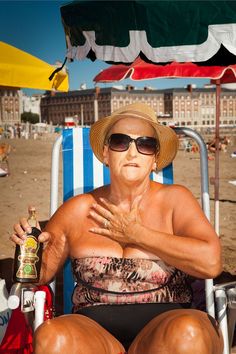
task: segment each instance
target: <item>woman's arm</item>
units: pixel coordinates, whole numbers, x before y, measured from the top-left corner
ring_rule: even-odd
[[[168,197],[173,206],[173,214],[172,218],[173,228],[173,235],[149,229],[145,233],[145,229],[141,224],[136,223],[133,228],[130,228],[133,238],[137,238],[140,246],[156,254],[167,263],[172,265],[195,277],[204,278],[214,278],[222,271],[221,248],[219,239],[213,228],[205,216],[197,201],[189,190],[181,186],[173,186]]]
[[[49,221],[46,226],[44,232],[40,235],[40,239],[42,242],[46,238],[47,241],[43,250],[42,263],[40,275],[40,284],[45,284],[52,280],[57,273],[63,265],[65,261],[69,254],[68,243],[68,236],[65,231],[65,223],[66,217],[65,212],[61,206],[58,210]]]
[[[38,238],[40,242],[44,243],[44,247],[42,259],[42,264],[40,274],[40,284],[48,283],[53,278],[63,265],[66,259],[70,254],[69,245],[72,238],[76,236],[76,247],[79,247],[79,236],[83,223],[82,221],[87,215],[88,206],[87,205],[91,197],[84,195],[80,195],[69,200],[62,205],[55,213],[48,222],[45,228]],[[14,225],[14,233],[11,237],[12,241],[17,244],[24,242],[25,237],[25,232],[29,231],[30,226],[29,225],[26,218],[22,218],[18,224]]]
[[[48,222],[45,228],[39,236],[38,238],[39,242],[43,243],[43,248],[42,263],[40,271],[40,277],[39,284],[45,284],[49,282],[56,274],[65,260],[68,254],[68,245],[64,224],[62,221],[65,218],[62,218],[64,208],[62,205],[56,212],[53,216]],[[22,245],[27,237],[25,234],[31,232],[31,228],[26,218],[21,218],[18,223],[14,225],[14,232],[10,238],[15,244]],[[37,226],[40,230],[39,222]]]

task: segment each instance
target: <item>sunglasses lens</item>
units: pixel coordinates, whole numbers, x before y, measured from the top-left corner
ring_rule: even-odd
[[[152,155],[156,153],[157,149],[157,141],[155,138],[149,137],[140,137],[136,139],[132,139],[129,135],[123,134],[118,133],[116,134],[112,134],[109,138],[108,140],[109,148],[114,151],[122,152],[128,150],[129,146],[132,141],[135,141],[136,147],[139,153],[147,155]]]
[[[109,145],[110,149],[116,151],[120,152],[125,151],[128,149],[130,140],[129,136],[128,136],[124,134],[112,134],[108,140]]]
[[[152,155],[156,153],[157,149],[157,141],[155,138],[149,137],[141,137],[137,139],[137,144],[136,142],[137,149],[141,154]]]

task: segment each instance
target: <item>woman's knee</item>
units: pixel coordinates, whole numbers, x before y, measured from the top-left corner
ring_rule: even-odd
[[[178,311],[172,315],[166,317],[163,328],[159,326],[154,333],[154,338],[158,335],[161,329],[163,334],[163,341],[170,350],[170,354],[174,350],[176,354],[192,354],[196,353],[207,354],[213,353],[218,354],[222,353],[223,347],[223,340],[219,328],[217,328],[216,322],[213,318],[211,321],[206,313],[196,310],[187,310],[185,311]]]
[[[192,354],[213,354],[211,353],[218,354],[222,353],[223,345],[222,339],[220,333],[214,327],[206,314],[196,310],[175,310],[158,316],[147,325],[139,338],[137,337],[136,345],[134,345],[135,351],[130,353],[138,353],[138,346],[139,349],[143,346],[147,348],[146,353],[151,353],[155,352],[159,353]]]
[[[69,353],[69,349],[73,343],[72,344],[73,339],[67,325],[64,320],[60,317],[54,319],[45,321],[44,323],[39,326],[34,335],[34,354],[48,353],[53,354],[64,352],[62,353],[65,354]]]
[[[164,335],[164,341],[169,344],[170,348],[176,348],[176,353],[186,354],[193,353],[199,353],[203,354],[212,353],[211,343],[211,339],[207,330],[207,328],[204,328],[204,323],[197,317],[191,313],[182,313],[184,314],[179,314],[168,321]]]
[[[107,353],[112,354],[123,353],[125,348],[109,333],[97,323],[90,318],[80,315],[65,315],[45,322],[39,327],[35,333],[34,340],[34,354],[62,354],[95,354],[93,353],[102,354]]]

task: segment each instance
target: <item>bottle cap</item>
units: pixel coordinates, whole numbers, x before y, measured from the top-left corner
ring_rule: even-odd
[[[13,310],[19,307],[20,303],[20,299],[19,296],[15,295],[10,295],[8,299],[8,307]]]
[[[36,210],[35,206],[31,205],[28,206],[28,211],[31,212],[32,211],[36,211]]]

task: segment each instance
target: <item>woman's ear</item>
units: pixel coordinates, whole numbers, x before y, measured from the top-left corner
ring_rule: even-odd
[[[155,162],[154,160],[152,167],[152,171],[157,172],[157,163],[155,158]]]
[[[103,152],[103,161],[104,165],[108,166],[108,146],[106,145],[104,145]]]

